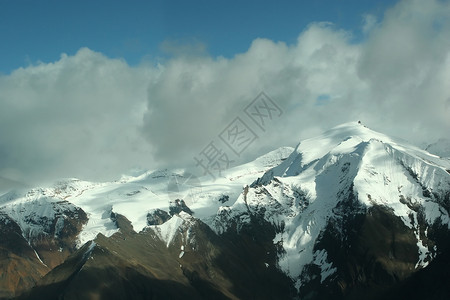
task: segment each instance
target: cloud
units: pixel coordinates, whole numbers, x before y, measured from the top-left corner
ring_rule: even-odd
[[[0,175],[11,179],[71,176],[94,178],[116,177],[130,167],[156,168],[168,166],[182,167],[193,163],[193,158],[213,140],[238,163],[283,145],[293,146],[299,141],[343,122],[359,120],[376,130],[407,139],[414,143],[429,142],[448,136],[450,129],[450,43],[450,3],[442,1],[403,1],[388,10],[378,22],[368,15],[362,29],[366,32],[365,40],[355,44],[351,32],[342,30],[329,23],[312,23],[300,33],[296,42],[291,44],[260,38],[254,40],[247,51],[228,58],[207,56],[201,45],[186,47],[188,56],[171,50],[184,48],[168,42],[165,46],[175,56],[156,66],[146,65],[131,68],[123,61],[109,58],[88,49],[82,49],[74,56],[63,55],[57,62],[31,66],[0,78],[0,135]],[[217,137],[235,117],[241,117],[260,137],[240,156],[233,155]],[[283,109],[283,115],[269,124],[264,132],[245,116],[244,109],[263,90]]]
[[[439,135],[448,135],[450,123],[450,111],[445,108],[445,102],[450,94],[449,80],[450,70],[450,42],[448,38],[450,31],[450,3],[439,1],[405,1],[400,3],[392,9],[386,12],[383,22],[371,35],[369,41],[362,46],[358,69],[358,73],[361,78],[369,87],[366,99],[370,111],[380,112],[379,127],[417,142],[430,137],[435,138]]]
[[[141,124],[147,96],[146,89],[151,76],[148,70],[137,68],[130,68],[124,61],[111,59],[83,47],[75,56],[62,55],[58,62],[46,64],[42,63],[14,71],[11,75],[0,77],[0,101],[2,109],[0,111],[0,175],[30,181],[62,177],[78,177],[92,179],[117,178],[118,174],[133,166],[151,161],[150,145],[144,141],[138,129]]]
[[[376,16],[370,14],[367,14],[363,15],[363,24],[362,31],[364,34],[368,34],[369,32],[373,30],[377,23],[377,19]]]
[[[156,156],[160,159],[178,164],[187,157],[191,158],[199,152],[225,128],[234,118],[243,114],[243,109],[263,90],[287,112],[278,122],[273,123],[266,133],[258,132],[262,137],[248,152],[253,154],[282,145],[293,145],[300,137],[300,125],[308,123],[308,127],[324,127],[330,124],[322,124],[323,110],[316,107],[316,98],[323,94],[330,94],[330,98],[353,90],[353,85],[358,79],[355,68],[352,73],[348,67],[350,61],[356,69],[357,47],[349,43],[350,34],[333,28],[331,24],[320,23],[312,25],[300,35],[296,45],[289,46],[281,42],[276,42],[266,39],[255,39],[246,53],[236,55],[232,59],[204,57],[188,58],[181,57],[172,60],[165,65],[157,81],[149,83],[148,111],[144,125],[147,138],[156,145]],[[342,85],[344,78],[349,84]]]
[[[286,112],[280,121],[273,125],[248,151],[253,155],[284,144],[293,145],[300,139],[343,122],[360,119],[373,128],[417,143],[447,135],[450,129],[448,103],[450,94],[448,77],[450,73],[449,56],[449,3],[438,1],[403,1],[385,13],[384,18],[378,22],[372,15],[366,15],[364,29],[368,37],[358,45],[353,42],[352,33],[341,30],[328,23],[313,23],[299,35],[297,43],[290,45],[265,39],[255,39],[247,52],[237,55],[231,59],[204,57],[193,59],[175,59],[165,65],[158,82],[151,83],[149,90],[148,112],[145,119],[148,139],[155,141],[157,158],[178,164],[180,160],[196,155],[209,140],[214,140],[222,130],[260,91],[264,91],[282,106]],[[325,94],[328,100],[322,101]]]

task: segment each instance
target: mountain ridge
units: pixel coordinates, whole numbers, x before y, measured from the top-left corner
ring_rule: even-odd
[[[23,196],[12,193],[0,197],[0,212],[17,224],[29,246],[37,243],[29,229],[56,232],[69,225],[55,218],[70,219],[74,211],[86,213],[72,230],[63,259],[79,255],[80,247],[91,241],[117,239],[113,250],[120,254],[128,240],[126,236],[117,240],[125,232],[131,233],[143,243],[159,240],[159,256],[166,247],[172,255],[163,259],[182,265],[196,250],[196,246],[185,248],[192,241],[198,245],[210,243],[209,239],[217,240],[213,247],[203,249],[192,257],[212,257],[210,261],[188,264],[190,270],[178,275],[178,282],[200,298],[212,292],[227,298],[251,297],[246,287],[235,287],[237,277],[224,272],[228,267],[217,263],[217,252],[236,259],[240,253],[245,256],[260,253],[243,265],[248,267],[242,274],[256,274],[267,272],[267,278],[276,278],[279,286],[289,285],[278,292],[291,298],[304,297],[314,299],[329,297],[347,299],[368,293],[375,296],[383,294],[426,267],[448,247],[447,238],[450,224],[450,162],[404,142],[374,131],[354,121],[337,126],[317,137],[302,141],[294,148],[280,148],[249,163],[226,170],[216,181],[201,176],[195,184],[188,184],[186,175],[165,170],[124,177],[118,181],[110,183],[93,183],[72,179],[57,183],[54,187],[33,189]],[[53,269],[37,286],[48,288],[49,277],[60,275]],[[166,188],[172,177],[179,179],[176,190]],[[153,267],[147,263],[141,264],[143,250],[135,262],[146,269]],[[222,274],[223,283],[216,283],[213,274]],[[239,245],[236,249],[225,245],[230,242]],[[42,249],[35,254],[39,258],[40,253],[55,251]],[[36,221],[45,219],[48,225]],[[257,282],[250,282],[250,286],[258,286]],[[195,231],[196,225],[203,229]],[[62,266],[70,264],[63,260]],[[65,208],[57,211],[58,205]]]

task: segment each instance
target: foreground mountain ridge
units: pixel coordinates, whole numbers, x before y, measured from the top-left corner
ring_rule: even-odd
[[[249,163],[227,170],[222,178],[215,181],[202,177],[195,182],[178,172],[162,171],[148,172],[136,177],[130,176],[113,183],[92,183],[74,179],[62,181],[49,188],[39,188],[24,192],[11,192],[0,197],[0,222],[3,235],[8,238],[2,249],[1,263],[7,271],[0,282],[0,296],[9,297],[20,294],[36,284],[34,289],[24,294],[25,298],[37,297],[41,294],[56,298],[64,295],[68,298],[93,293],[102,298],[114,296],[100,279],[87,283],[86,278],[106,276],[105,270],[113,270],[121,276],[108,280],[117,283],[111,290],[120,289],[115,299],[132,296],[143,299],[154,297],[178,297],[171,289],[176,286],[182,296],[207,299],[209,294],[224,298],[292,298],[319,299],[333,297],[349,299],[369,294],[375,298],[395,293],[398,286],[427,270],[427,266],[448,249],[450,198],[450,162],[404,142],[371,130],[355,122],[340,125],[315,138],[302,141],[296,148],[280,148]],[[31,268],[35,272],[28,276],[22,274],[22,268]],[[176,178],[177,189],[167,187],[172,178]],[[274,282],[268,290],[263,282]]]

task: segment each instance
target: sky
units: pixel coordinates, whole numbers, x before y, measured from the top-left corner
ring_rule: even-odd
[[[64,1],[0,0],[0,58],[0,71],[7,74],[19,67],[24,67],[39,61],[47,63],[57,60],[62,52],[73,56],[82,46],[100,52],[110,58],[121,58],[134,67],[143,61],[153,63],[172,54],[164,45],[168,43],[183,44],[199,44],[212,56],[232,57],[247,50],[254,38],[266,38],[276,41],[283,41],[290,44],[295,43],[300,32],[311,22],[332,22],[341,28],[355,29],[355,39],[360,37],[362,15],[369,13],[380,17],[385,9],[393,5],[396,1],[341,0],[293,1],[261,1],[257,0],[243,1],[204,0],[184,1],[151,1],[145,0],[120,1],[116,0],[78,1]]]
[[[418,145],[449,137],[450,123],[450,2],[445,0],[363,1],[127,1],[20,1],[0,0],[0,178],[5,185],[16,181],[37,184],[63,177],[74,177],[90,180],[113,180],[132,170],[191,167],[211,142],[228,154],[235,165],[282,146],[295,146],[298,142],[344,122],[360,120],[372,129],[407,140]],[[233,153],[220,136],[235,123],[237,117],[258,137],[241,153]],[[246,108],[262,91],[280,110],[262,129],[246,113]]]

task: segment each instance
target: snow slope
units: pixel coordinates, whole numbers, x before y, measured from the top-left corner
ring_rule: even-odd
[[[289,147],[283,147],[262,156],[251,162],[226,170],[223,177],[214,181],[208,176],[199,178],[199,185],[195,187],[183,183],[184,176],[182,171],[172,172],[168,170],[148,171],[136,176],[123,176],[119,181],[98,183],[84,181],[76,179],[67,179],[56,182],[53,186],[44,188],[36,188],[29,191],[14,191],[0,197],[0,210],[8,214],[18,223],[25,235],[36,234],[45,231],[45,222],[52,222],[60,209],[53,204],[63,201],[69,201],[65,204],[70,210],[74,207],[79,207],[87,213],[89,219],[79,236],[79,246],[93,239],[100,233],[106,236],[110,236],[118,230],[112,217],[112,212],[124,215],[131,223],[135,231],[139,232],[147,226],[147,213],[157,208],[167,211],[174,200],[189,194],[191,201],[187,204],[194,212],[196,217],[202,219],[213,216],[223,203],[219,200],[225,195],[230,199],[236,199],[241,192],[244,185],[260,176],[268,169],[280,163],[293,149]],[[172,178],[178,178],[179,185],[176,190],[168,189],[168,184]],[[162,234],[161,238],[171,240],[170,235]],[[161,232],[165,232],[168,225],[162,224]],[[178,224],[175,219],[168,223]]]

